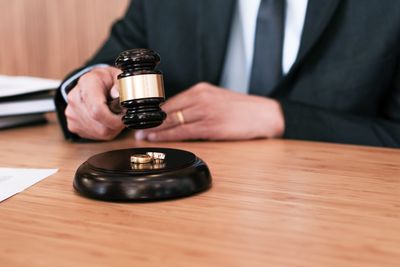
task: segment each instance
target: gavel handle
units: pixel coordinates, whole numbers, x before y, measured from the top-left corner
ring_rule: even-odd
[[[120,100],[119,98],[115,98],[110,100],[107,102],[107,104],[111,112],[113,112],[115,114],[121,114],[123,110],[123,109],[120,104]]]

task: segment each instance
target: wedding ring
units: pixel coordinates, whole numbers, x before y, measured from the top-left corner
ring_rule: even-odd
[[[152,158],[153,162],[158,164],[163,162],[165,158],[165,153],[157,152],[147,152],[146,154],[150,156]]]
[[[131,163],[131,169],[136,171],[151,170],[157,170],[165,168],[165,163],[151,163],[141,164]]]
[[[147,152],[146,154],[153,158],[154,159],[163,159],[161,160],[165,159],[165,153],[157,152]]]
[[[185,120],[183,114],[184,113],[180,110],[175,113],[175,114],[178,121],[180,125],[181,125],[185,124]]]
[[[146,154],[135,154],[130,157],[131,163],[140,164],[146,164],[152,162],[153,158],[150,156]]]

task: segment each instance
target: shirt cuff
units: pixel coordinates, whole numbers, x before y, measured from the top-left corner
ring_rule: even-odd
[[[67,96],[68,92],[66,90],[72,82],[79,78],[81,76],[95,68],[99,67],[100,68],[109,67],[109,65],[107,64],[94,64],[96,65],[89,66],[76,73],[63,82],[60,87],[61,93],[66,103],[68,103]]]

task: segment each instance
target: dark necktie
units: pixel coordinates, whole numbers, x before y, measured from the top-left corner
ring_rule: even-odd
[[[282,48],[283,40],[284,18],[285,0],[261,0],[257,18],[256,27],[254,49],[252,68],[249,89],[250,94],[253,94],[266,96],[271,94],[274,88],[278,83],[282,75]]]

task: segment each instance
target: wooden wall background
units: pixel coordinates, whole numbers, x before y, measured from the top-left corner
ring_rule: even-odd
[[[129,0],[0,0],[0,74],[17,75],[28,75],[53,78],[62,78],[70,71],[79,66],[95,52],[108,35],[112,22],[123,15],[128,4]]]

